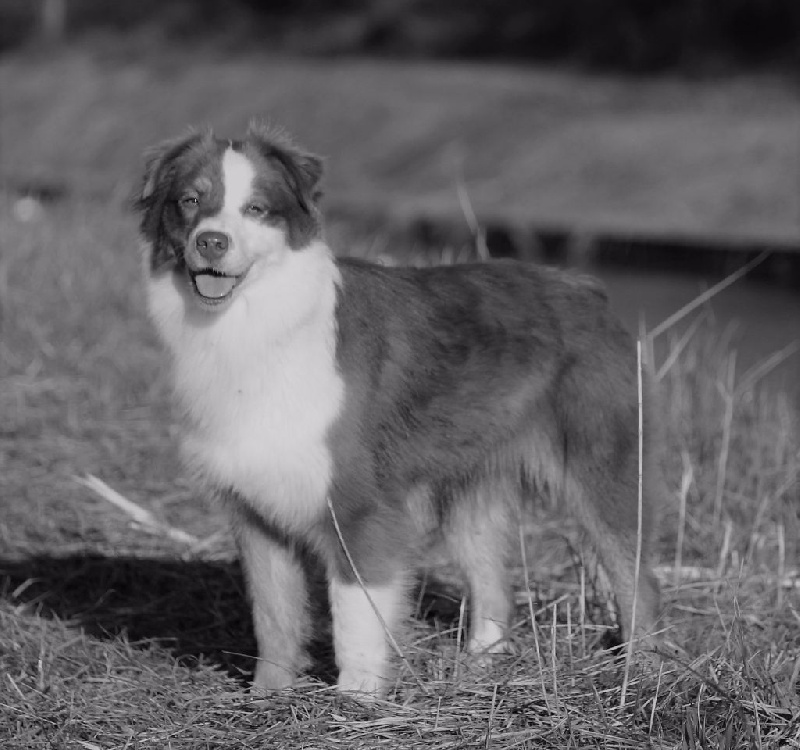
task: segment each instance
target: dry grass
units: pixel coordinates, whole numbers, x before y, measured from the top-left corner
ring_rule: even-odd
[[[177,466],[175,430],[159,355],[141,305],[134,224],[111,203],[69,204],[27,224],[16,221],[7,205],[0,208],[4,253],[0,261],[0,497],[0,747],[17,749],[206,748],[572,748],[782,749],[800,748],[800,575],[798,571],[798,474],[800,467],[797,416],[785,396],[762,388],[756,372],[740,373],[725,334],[701,324],[683,334],[664,332],[676,357],[659,361],[669,414],[669,469],[675,496],[662,521],[659,570],[668,606],[670,638],[686,649],[686,656],[665,662],[662,672],[634,671],[621,706],[624,661],[601,649],[611,622],[602,588],[574,564],[572,527],[541,512],[521,533],[525,552],[515,570],[518,595],[513,654],[484,667],[461,655],[465,614],[458,592],[440,584],[418,599],[424,616],[411,624],[391,701],[366,708],[335,694],[324,682],[314,681],[291,693],[256,702],[245,691],[254,645],[239,572],[221,515],[194,493]],[[132,526],[129,517],[72,479],[92,472],[165,523],[203,541],[198,546]]]

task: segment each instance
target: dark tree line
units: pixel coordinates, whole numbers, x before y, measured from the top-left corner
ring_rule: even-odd
[[[800,68],[800,0],[139,0],[135,2],[110,2],[106,0],[0,0],[0,50],[41,38],[71,37],[99,29],[119,33],[144,28],[157,29],[168,38],[189,40],[198,35],[215,35],[241,45],[311,54],[345,54],[364,53],[405,57],[574,62],[591,66],[636,72],[714,66],[737,67],[759,65]]]

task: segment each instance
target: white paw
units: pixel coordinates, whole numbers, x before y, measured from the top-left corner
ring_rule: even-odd
[[[255,693],[259,693],[263,694],[288,688],[293,686],[296,682],[297,676],[293,670],[286,668],[265,660],[259,660],[255,672],[251,691]]]
[[[357,700],[372,700],[381,696],[385,691],[386,687],[385,680],[375,672],[370,672],[358,669],[349,668],[340,671],[337,683],[337,688],[340,692],[351,693]]]
[[[508,640],[502,639],[489,643],[475,639],[471,639],[467,645],[467,650],[470,654],[481,655],[504,655],[514,653]]]
[[[485,620],[479,623],[472,636],[469,640],[467,646],[468,652],[472,654],[506,654],[511,653],[511,649],[505,635],[505,630],[496,622],[492,620]]]

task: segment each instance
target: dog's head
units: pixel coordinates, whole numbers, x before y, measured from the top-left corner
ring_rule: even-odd
[[[148,247],[150,269],[156,273],[167,269],[186,276],[191,291],[201,307],[213,311],[225,308],[253,276],[283,262],[289,254],[300,251],[321,236],[321,219],[317,204],[322,167],[321,159],[296,148],[286,137],[254,124],[241,141],[220,140],[210,131],[192,134],[160,145],[151,151],[135,203],[141,214],[141,230]]]

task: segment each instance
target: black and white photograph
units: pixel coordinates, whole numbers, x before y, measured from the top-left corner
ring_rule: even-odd
[[[421,749],[800,750],[800,2],[793,0],[401,0],[0,0],[0,746],[5,750],[414,750]]]

